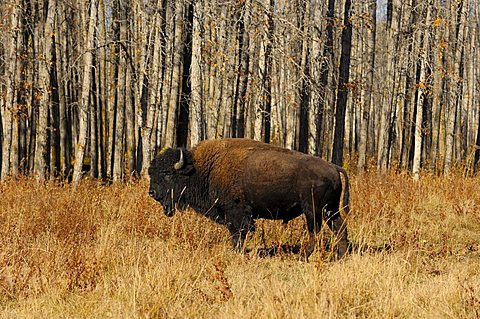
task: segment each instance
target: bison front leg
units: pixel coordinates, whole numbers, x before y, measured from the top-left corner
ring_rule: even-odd
[[[239,252],[243,252],[246,237],[249,231],[254,231],[254,226],[252,218],[248,215],[238,214],[233,213],[227,222],[226,225],[231,235],[232,243],[234,250]]]

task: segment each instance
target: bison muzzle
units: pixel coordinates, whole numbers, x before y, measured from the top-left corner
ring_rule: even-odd
[[[258,218],[282,220],[286,222],[305,213],[309,237],[308,243],[304,250],[304,255],[307,259],[315,248],[315,235],[321,228],[323,219],[335,235],[337,254],[341,258],[348,250],[347,229],[339,210],[342,188],[340,173],[345,177],[345,189],[342,206],[347,214],[349,202],[349,183],[346,171],[342,168],[317,157],[247,139],[222,139],[202,141],[190,151],[182,148],[168,148],[153,160],[149,169],[150,181],[149,195],[161,203],[167,216],[172,216],[177,208],[182,210],[188,207],[227,227],[232,237],[232,243],[235,249],[242,250],[247,233],[255,229],[254,222]]]

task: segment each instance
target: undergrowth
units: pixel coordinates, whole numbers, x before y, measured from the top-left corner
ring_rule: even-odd
[[[272,221],[258,221],[256,234],[250,235],[247,244],[253,252],[243,254],[233,253],[226,229],[191,211],[176,214],[172,219],[164,216],[160,205],[148,198],[146,181],[125,185],[106,186],[88,180],[75,188],[50,182],[41,185],[30,179],[11,181],[0,184],[0,312],[2,318],[250,318],[254,317],[265,318],[412,318],[479,318],[480,311],[480,178],[424,176],[418,183],[403,174],[387,175],[366,174],[351,177],[351,212],[346,218],[353,252],[341,261],[332,261],[328,248],[329,230],[322,231],[321,244],[306,264],[291,247],[302,246],[307,238],[302,216],[286,225]],[[259,257],[254,248],[268,249],[276,253],[270,257]]]

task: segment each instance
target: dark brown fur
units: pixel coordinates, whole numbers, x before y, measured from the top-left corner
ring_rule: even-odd
[[[339,205],[342,189],[342,185],[339,173],[345,174],[346,186],[343,207],[348,206],[348,178],[344,169],[316,157],[248,139],[204,140],[190,151],[182,150],[185,162],[181,170],[171,169],[180,157],[180,149],[168,149],[153,161],[149,172],[151,177],[150,194],[164,205],[167,214],[171,215],[175,204],[183,208],[188,205],[197,211],[218,222],[226,225],[231,233],[234,247],[238,249],[242,248],[247,232],[254,229],[254,220],[258,218],[280,219],[286,222],[304,213],[311,238],[304,254],[308,257],[314,251],[314,235],[321,227],[323,218],[338,237],[338,253],[341,257],[347,250],[347,231],[342,218],[339,213]]]

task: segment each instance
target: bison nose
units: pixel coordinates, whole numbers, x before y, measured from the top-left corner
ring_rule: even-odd
[[[149,196],[154,197],[155,197],[155,191],[154,190],[150,190],[149,192]]]

